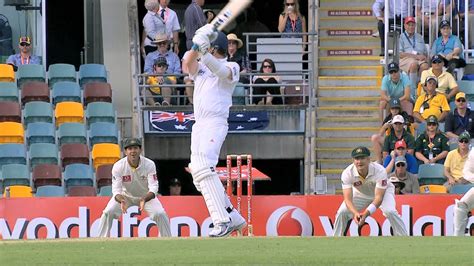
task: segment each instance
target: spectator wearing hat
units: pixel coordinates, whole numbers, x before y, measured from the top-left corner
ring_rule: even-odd
[[[449,113],[446,119],[445,126],[445,131],[447,136],[451,139],[457,140],[458,136],[462,133],[466,131],[472,136],[474,136],[474,113],[467,106],[467,101],[466,96],[464,92],[458,92],[455,97],[455,101],[456,109],[452,112]]]
[[[404,156],[399,156],[395,158],[395,171],[388,175],[389,180],[395,187],[395,194],[419,194],[419,186],[418,177],[414,174],[410,173],[407,169],[408,162]],[[397,186],[399,189],[399,193],[397,193]]]
[[[452,35],[450,23],[446,20],[442,20],[439,26],[441,36],[436,39],[433,43],[431,50],[431,55],[439,55],[443,57],[447,60],[447,72],[453,74],[454,69],[457,68],[465,67],[466,63],[464,59],[464,55],[462,43],[456,35]]]
[[[413,154],[413,149],[411,154],[407,152],[407,145],[404,139],[402,139],[395,142],[394,150],[391,151],[390,154],[385,157],[383,164],[385,168],[387,173],[391,173],[395,170],[394,166],[396,166],[396,157],[402,156],[407,161],[404,163],[407,163],[406,168],[407,171],[413,174],[418,174],[418,164],[416,158]],[[414,139],[413,141],[413,146],[414,148]]]
[[[404,118],[400,115],[396,115],[391,122],[392,128],[389,133],[385,138],[383,148],[383,155],[384,157],[390,154],[395,148],[396,142],[400,140],[404,140],[407,145],[407,151],[410,155],[414,153],[414,143],[415,141],[413,136],[404,128],[405,122]]]
[[[438,163],[443,164],[446,157],[450,149],[449,146],[449,140],[443,133],[438,130],[438,121],[437,116],[431,115],[426,120],[427,124],[426,131],[418,136],[415,143],[415,155],[418,160],[418,164],[423,164]]]
[[[249,60],[249,58],[245,52],[241,49],[243,45],[243,44],[242,40],[237,37],[235,33],[231,33],[227,35],[228,42],[227,57],[227,61],[231,62],[235,62],[239,65],[240,69],[240,73],[249,73],[251,72],[251,68]],[[242,80],[242,75],[241,77],[241,82],[244,83],[248,83],[248,78],[244,76],[245,80]]]
[[[149,105],[171,105],[171,96],[173,93],[173,89],[171,86],[175,85],[177,81],[175,76],[165,76],[168,66],[167,61],[165,57],[158,57],[155,61],[153,67],[153,76],[149,76],[147,80],[147,84],[152,86],[145,90],[146,103]],[[166,85],[171,85],[167,87]]]
[[[264,59],[260,68],[259,72],[265,75],[255,75],[253,78],[253,82],[256,86],[252,87],[253,95],[252,100],[253,104],[262,105],[273,105],[284,104],[281,96],[283,88],[277,84],[281,84],[281,77],[275,74],[276,70],[276,67],[272,59],[268,58]],[[265,85],[275,84],[275,86],[257,86],[258,84],[267,84]]]
[[[468,132],[464,132],[459,135],[458,140],[458,148],[453,150],[449,152],[444,163],[444,174],[448,180],[444,185],[449,191],[452,186],[458,184],[465,184],[470,183],[463,178],[463,169],[469,153],[469,145],[471,137]]]
[[[181,195],[182,185],[179,179],[177,178],[173,178],[170,183],[169,188],[170,192],[170,196],[179,196]]]
[[[425,83],[425,87],[426,93],[419,96],[416,101],[413,111],[413,116],[419,123],[424,123],[428,117],[433,116],[437,117],[437,122],[442,121],[446,118],[450,110],[450,107],[447,100],[445,95],[441,93],[437,93],[436,89],[438,82],[437,77],[431,76],[426,79]]]
[[[446,98],[449,100],[456,95],[457,92],[459,92],[458,84],[451,73],[447,72],[443,69],[446,63],[446,59],[439,55],[434,55],[431,60],[431,68],[422,72],[420,80],[421,80],[421,86],[425,86],[426,79],[433,76],[437,78],[437,82],[438,84],[436,90],[437,92],[445,94]],[[424,90],[419,90],[418,95],[426,94]]]
[[[400,33],[399,44],[400,67],[404,72],[408,73],[411,83],[411,91],[410,95],[412,100],[416,100],[416,87],[419,81],[419,75],[421,75],[421,72],[428,69],[429,67],[427,56],[427,50],[423,38],[420,34],[415,32],[416,24],[415,18],[410,16],[405,18],[404,25],[405,30],[401,35]]]
[[[380,114],[379,112],[380,122],[383,118],[383,112],[386,108],[391,99],[398,99],[400,102],[403,111],[404,111],[411,115],[412,111],[412,104],[410,100],[410,80],[407,74],[400,72],[400,69],[397,63],[393,62],[388,64],[388,70],[389,74],[385,75],[382,80],[380,106]]]
[[[148,54],[145,59],[145,63],[144,70],[145,73],[153,73],[153,67],[155,60],[159,57],[165,57],[167,61],[168,67],[167,74],[182,74],[181,67],[181,63],[179,58],[177,54],[169,50],[169,41],[168,36],[164,33],[160,33],[155,36],[155,38],[152,43],[158,46],[157,50]]]
[[[7,64],[13,65],[15,72],[20,65],[33,64],[41,64],[41,59],[37,56],[33,55],[31,51],[32,49],[31,37],[24,36],[19,39],[19,53],[11,55],[7,58],[6,63]]]

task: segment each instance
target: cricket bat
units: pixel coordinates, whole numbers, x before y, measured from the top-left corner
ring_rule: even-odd
[[[213,26],[215,30],[220,31],[226,27],[231,21],[238,17],[239,14],[247,8],[247,6],[251,4],[252,0],[230,0],[226,6],[222,9],[216,17],[211,23]]]

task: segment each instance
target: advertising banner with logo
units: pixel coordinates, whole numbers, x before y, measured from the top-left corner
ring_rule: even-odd
[[[16,239],[96,237],[101,213],[108,201],[109,197],[68,197],[64,198],[34,198],[0,199],[0,239]],[[319,196],[254,196],[252,200],[252,214],[253,234],[259,236],[332,236],[336,212],[342,201],[342,196]],[[397,209],[410,235],[419,236],[425,235],[448,236],[453,234],[453,206],[455,198],[461,198],[457,195],[397,195]],[[170,218],[172,236],[207,236],[211,222],[203,198],[198,196],[166,196],[160,198]],[[159,234],[155,224],[145,214],[139,215],[138,207],[132,206],[120,219],[115,221],[111,233],[111,237],[154,237]],[[367,224],[360,229],[352,222],[346,235],[391,235],[390,224],[378,209],[375,214],[367,219]],[[242,213],[246,216],[246,197],[242,198]],[[474,217],[470,217],[468,226],[474,225]]]

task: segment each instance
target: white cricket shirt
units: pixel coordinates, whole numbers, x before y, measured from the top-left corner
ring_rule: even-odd
[[[368,197],[374,197],[375,193],[375,188],[387,189],[390,188],[395,189],[392,183],[388,181],[387,174],[385,168],[381,165],[374,162],[370,162],[368,168],[368,175],[364,178],[360,176],[355,165],[353,164],[349,165],[343,172],[341,176],[342,184],[342,189],[353,188],[353,192],[357,192]]]
[[[129,164],[126,157],[122,158],[113,165],[112,174],[112,190],[113,196],[120,194],[132,198],[140,198],[144,196],[149,192],[153,192],[157,196],[158,188],[158,183],[155,163],[146,157],[140,156],[139,166],[134,169]]]

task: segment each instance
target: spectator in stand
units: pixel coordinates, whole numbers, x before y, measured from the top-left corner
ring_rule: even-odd
[[[403,156],[398,156],[395,160],[395,167],[396,167],[394,172],[388,175],[389,179],[395,186],[397,191],[397,182],[400,190],[397,194],[419,194],[419,184],[417,176],[407,171],[407,159]]]
[[[453,150],[449,152],[444,163],[444,174],[448,181],[443,185],[447,188],[448,192],[452,186],[458,184],[465,184],[470,183],[463,178],[463,169],[466,161],[468,157],[470,139],[471,137],[468,132],[464,132],[459,135],[458,142],[458,148]]]
[[[417,2],[416,11],[416,16],[418,20],[418,31],[421,32],[423,28],[423,33],[427,38],[425,39],[425,43],[432,43],[436,38],[438,33],[436,28],[438,21],[438,16],[443,14],[443,3],[439,0],[425,0]],[[423,23],[420,21],[423,17]]]
[[[394,148],[390,153],[390,154],[385,157],[383,165],[385,168],[387,173],[391,173],[395,170],[394,166],[396,166],[396,157],[402,156],[406,161],[405,163],[407,164],[405,169],[409,172],[413,174],[418,174],[418,164],[415,156],[413,154],[415,150],[411,149],[412,153],[407,153],[407,145],[404,139],[399,139],[401,140],[396,141]],[[414,148],[414,138],[412,144]]]
[[[441,36],[436,39],[433,43],[431,50],[431,54],[435,55],[439,55],[443,57],[447,60],[447,72],[453,74],[455,68],[465,67],[466,63],[464,59],[464,55],[462,43],[456,35],[452,35],[451,28],[449,21],[443,20],[440,24],[439,29],[440,27]]]
[[[445,95],[448,101],[453,97],[454,97],[459,90],[458,85],[452,74],[449,73],[443,70],[446,61],[442,56],[438,55],[434,55],[431,60],[432,64],[431,68],[422,72],[421,77],[421,86],[426,85],[425,82],[428,77],[433,76],[437,78],[437,86],[436,91]],[[418,97],[426,92],[422,90],[418,92]]]
[[[181,194],[182,187],[181,183],[178,178],[175,178],[171,180],[169,187],[170,192],[170,196],[180,196]]]
[[[474,18],[474,0],[469,0],[468,3],[468,20],[469,24],[468,33],[468,40],[469,48],[472,49],[474,48]],[[459,11],[458,16],[459,14],[461,28],[465,29],[464,28],[464,20],[466,19],[465,12],[465,2],[461,0],[459,2],[459,7],[457,10]],[[461,34],[463,34],[462,32],[461,30]]]
[[[155,36],[159,33],[165,33],[166,29],[165,22],[158,13],[160,6],[158,0],[145,0],[145,8],[148,10],[144,17],[142,22],[144,29],[142,35],[142,43],[141,48],[142,56],[145,57],[150,53],[156,50],[156,45],[152,43]]]
[[[206,10],[205,9],[204,13],[207,20],[207,23],[209,23],[215,18],[216,14],[210,9]]]
[[[391,129],[389,134],[385,138],[382,152],[384,157],[388,156],[395,148],[396,142],[400,140],[404,140],[407,145],[407,151],[410,155],[414,153],[414,138],[404,127],[405,122],[404,118],[400,115],[396,115],[391,122],[392,129]]]
[[[33,55],[31,51],[32,49],[31,38],[26,36],[19,38],[19,53],[12,55],[11,55],[7,58],[6,63],[12,65],[14,69],[14,71],[17,71],[17,69],[20,65],[33,64],[41,64],[41,59],[37,56]]]
[[[427,61],[427,52],[425,44],[423,38],[420,34],[415,32],[415,23],[416,21],[414,17],[406,17],[404,25],[405,31],[400,35],[399,44],[400,67],[404,72],[408,73],[411,83],[411,88],[410,99],[414,102],[416,99],[416,88],[422,71],[426,70],[430,67]]]
[[[458,136],[462,133],[466,131],[472,136],[474,136],[474,113],[467,107],[467,103],[466,96],[464,92],[458,92],[455,97],[455,101],[456,109],[452,112],[449,113],[446,119],[445,128],[446,135],[452,140],[457,140]]]
[[[424,123],[428,117],[432,116],[436,117],[437,121],[444,121],[450,111],[450,107],[444,94],[438,93],[437,94],[436,90],[438,82],[437,77],[431,76],[426,79],[425,85],[426,93],[421,95],[418,97],[413,110],[413,116],[419,123]]]
[[[395,116],[400,115],[402,116],[404,121],[408,128],[414,117],[409,116],[406,112],[402,111],[401,108],[400,103],[398,99],[393,99],[390,103],[390,114],[386,116],[383,122],[382,121],[382,126],[377,134],[372,135],[371,140],[376,158],[378,163],[382,163],[382,146],[384,142],[384,136],[389,135],[392,130],[392,120]]]
[[[380,109],[379,113],[380,121],[382,121],[383,117],[383,113],[391,99],[397,99],[400,101],[402,110],[406,112],[411,116],[413,108],[410,99],[410,80],[407,74],[401,73],[398,64],[394,62],[388,63],[388,70],[389,74],[385,75],[382,80],[380,105]]]
[[[227,61],[231,62],[235,62],[239,65],[241,74],[246,73],[251,73],[251,68],[248,56],[242,49],[243,42],[233,33],[227,35],[228,43],[227,57]],[[240,82],[243,83],[249,83],[249,79],[245,76],[241,75]]]
[[[282,87],[278,84],[281,84],[281,77],[277,75],[273,75],[272,73],[276,73],[276,68],[274,62],[269,58],[264,59],[260,68],[259,73],[263,73],[268,75],[257,75],[253,77],[253,84],[265,84],[267,85],[271,84],[275,84],[275,86],[264,86],[266,87],[253,86],[253,103],[260,105],[279,105],[284,103],[281,96],[282,92],[281,93]]]
[[[300,13],[299,4],[299,0],[284,0],[284,8],[283,6],[284,11],[279,15],[278,31],[281,33],[307,33],[306,21],[305,17]],[[303,43],[307,43],[307,35],[294,35],[282,34],[282,38],[303,38]],[[302,46],[305,48],[305,44]]]
[[[426,131],[418,136],[415,145],[415,157],[419,160],[418,164],[427,164],[438,163],[443,164],[447,155],[449,151],[449,140],[443,133],[438,130],[438,118],[434,115],[430,115],[427,119],[427,124]]]
[[[153,86],[145,90],[146,102],[149,105],[171,105],[171,96],[173,93],[173,88],[165,85],[175,85],[177,82],[176,77],[172,76],[163,76],[166,72],[168,67],[166,57],[158,57],[155,61],[153,67],[154,70],[152,74],[156,74],[158,76],[150,76],[147,80],[147,84]]]
[[[180,60],[177,54],[169,50],[169,41],[168,36],[164,33],[159,33],[152,42],[158,46],[157,50],[148,54],[145,59],[144,72],[149,73],[153,73],[153,67],[155,60],[159,57],[165,57],[167,61],[168,67],[167,74],[181,74],[181,67]]]
[[[207,20],[201,7],[204,5],[205,0],[192,0],[188,6],[185,11],[184,19],[185,25],[186,44],[187,50],[191,49],[192,45],[192,39],[197,29],[207,24]]]

